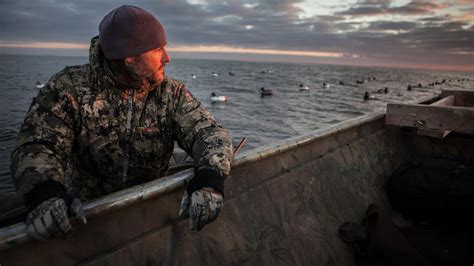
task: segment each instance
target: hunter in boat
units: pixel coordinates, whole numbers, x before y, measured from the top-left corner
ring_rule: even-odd
[[[239,154],[232,166],[232,175],[226,181],[226,207],[215,222],[198,233],[190,232],[188,222],[180,217],[174,207],[179,204],[183,192],[195,173],[190,169],[91,200],[84,205],[84,212],[88,219],[88,225],[75,227],[68,238],[44,242],[32,241],[26,233],[24,222],[0,229],[0,257],[5,265],[239,265],[359,265],[357,259],[370,262],[371,256],[399,263],[390,265],[471,265],[473,260],[472,245],[466,245],[470,235],[458,224],[463,221],[468,223],[467,232],[472,231],[471,215],[474,192],[471,172],[474,168],[474,124],[467,121],[474,121],[474,92],[444,91],[440,97],[432,97],[419,101],[424,104],[389,104],[386,113],[370,114]],[[423,217],[420,230],[409,221],[399,215],[393,216],[396,224],[403,227],[395,228],[389,213],[395,213],[391,206],[408,207],[411,213],[419,214],[430,199],[438,207],[425,209],[456,224],[436,232],[434,239],[428,236],[427,220]],[[459,161],[449,174],[441,175],[434,169],[427,170],[437,175],[429,187],[425,174],[395,180],[394,172],[408,173],[401,166],[408,161],[409,168],[417,172],[422,169],[417,158],[436,157],[435,166],[442,160]],[[429,246],[418,249],[406,242],[411,239],[418,243],[423,239],[428,240]],[[423,264],[409,256],[415,252],[434,263]],[[456,216],[446,215],[439,207],[458,205],[449,210],[457,212]],[[370,232],[356,224],[368,220]],[[415,233],[408,239],[400,235],[402,228],[405,233]],[[392,184],[391,194],[387,197],[386,184]],[[444,193],[432,198],[433,189]],[[379,261],[370,265],[386,265]],[[346,244],[347,239],[357,250]],[[462,263],[453,263],[462,259]]]
[[[188,185],[182,199],[180,215],[189,216],[190,228],[198,231],[217,218],[223,205],[224,180],[229,173],[233,159],[231,139],[227,130],[218,125],[213,117],[189,91],[183,83],[165,75],[165,65],[171,61],[166,49],[167,40],[163,26],[152,14],[138,7],[125,5],[112,10],[104,17],[99,26],[99,35],[91,40],[89,64],[67,67],[52,77],[34,100],[19,133],[16,146],[12,154],[11,172],[15,180],[18,193],[23,197],[28,210],[26,221],[26,230],[30,237],[41,240],[66,236],[70,232],[73,219],[86,223],[81,203],[132,186],[163,177],[167,172],[175,141],[195,160],[195,177]],[[67,176],[68,169],[71,175]]]

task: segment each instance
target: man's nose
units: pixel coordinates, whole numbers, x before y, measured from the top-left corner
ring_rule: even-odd
[[[162,58],[162,62],[169,63],[171,60],[170,56],[166,50],[167,49],[162,50],[164,51]]]

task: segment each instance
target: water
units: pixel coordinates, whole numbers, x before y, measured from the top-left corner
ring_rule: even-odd
[[[303,65],[279,63],[262,63],[175,59],[167,66],[167,74],[186,83],[191,92],[215,115],[218,122],[230,130],[235,144],[244,136],[249,139],[243,150],[247,150],[300,134],[307,131],[322,128],[358,116],[376,111],[384,110],[387,102],[404,102],[437,93],[444,88],[454,88],[459,89],[474,88],[474,74],[420,71],[396,69],[322,65]],[[45,82],[52,75],[66,66],[86,63],[88,59],[84,57],[3,56],[0,65],[0,87],[2,94],[0,101],[0,179],[1,194],[13,190],[9,169],[10,155],[20,126],[33,97],[38,93],[34,83],[38,80]],[[385,87],[389,88],[389,94],[373,94],[378,100],[363,101],[364,91],[374,92]],[[230,97],[227,103],[211,103],[209,96],[212,92]],[[259,92],[261,87],[273,90],[274,96],[261,98]],[[375,76],[376,80],[356,85],[356,80]],[[446,79],[447,83],[428,88],[426,84]],[[406,89],[408,84],[416,85],[422,83],[423,88],[415,88],[410,93]],[[309,92],[299,92],[300,83],[311,88]],[[218,72],[218,77],[211,76],[211,72]],[[323,89],[323,82],[331,86]],[[457,81],[468,77],[470,81]],[[338,85],[341,80],[347,85]],[[196,75],[196,79],[191,78],[192,74]],[[230,76],[229,71],[236,75]]]

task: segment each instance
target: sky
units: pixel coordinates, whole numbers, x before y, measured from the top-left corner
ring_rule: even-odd
[[[90,39],[98,33],[98,26],[102,18],[113,9],[123,4],[135,5],[148,10],[158,18],[165,27],[170,55],[177,58],[222,59],[257,61],[279,61],[301,63],[337,64],[433,69],[437,70],[474,71],[474,0],[413,1],[399,0],[341,0],[246,0],[236,1],[214,0],[158,0],[154,1],[136,0],[132,1],[50,0],[27,1],[23,0],[0,0],[0,54],[70,55],[87,56]]]

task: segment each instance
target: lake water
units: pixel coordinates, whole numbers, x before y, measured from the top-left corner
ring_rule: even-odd
[[[268,144],[312,130],[322,128],[358,116],[377,111],[384,110],[387,102],[404,102],[434,94],[445,88],[466,89],[474,89],[474,74],[407,70],[399,69],[325,65],[304,65],[280,63],[260,63],[228,61],[195,60],[175,59],[166,68],[168,75],[185,82],[190,90],[215,116],[219,123],[230,130],[235,143],[245,136],[249,139],[243,150],[247,150]],[[38,80],[45,82],[55,73],[67,65],[87,64],[87,57],[54,57],[2,55],[0,67],[0,89],[3,94],[0,100],[0,185],[0,194],[13,192],[13,188],[9,171],[10,155],[15,143],[16,136],[32,99],[38,92],[34,84]],[[229,97],[229,101],[224,103],[212,103],[209,96],[212,92]],[[273,90],[274,96],[260,98],[260,87]],[[378,100],[363,101],[364,91],[371,92]],[[444,79],[445,83],[434,86],[426,85]],[[299,84],[309,87],[309,91],[300,91]],[[368,79],[372,79],[362,84],[356,84],[356,80]],[[372,93],[387,87],[388,93]],[[415,87],[411,91],[406,91],[409,84]],[[211,76],[211,72],[216,72],[218,77]],[[470,81],[459,81],[468,77]],[[423,88],[417,87],[420,82]],[[324,88],[323,83],[329,84]]]

